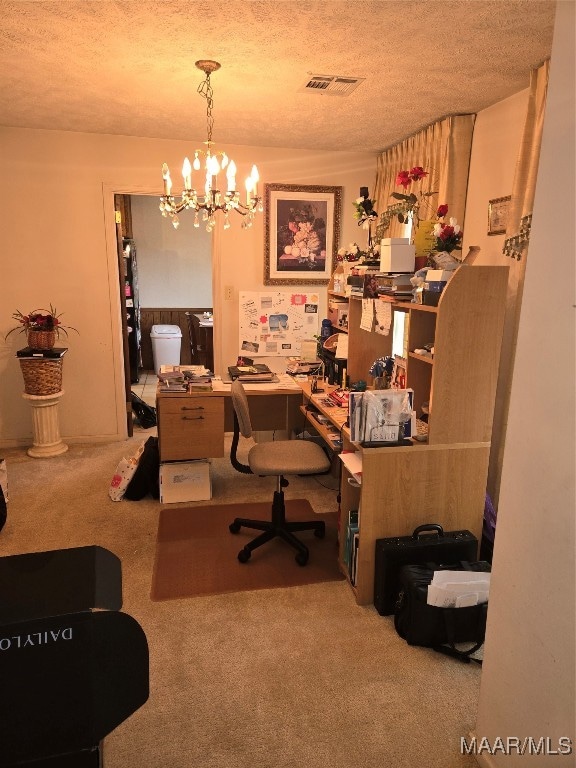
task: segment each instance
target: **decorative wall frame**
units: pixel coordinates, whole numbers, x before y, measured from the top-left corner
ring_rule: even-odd
[[[307,186],[284,184],[265,184],[265,262],[264,285],[294,285],[327,284],[330,278],[339,245],[342,191],[342,187],[328,186]]]
[[[511,199],[511,195],[499,198],[489,200],[488,213],[488,229],[487,234],[492,235],[505,234],[508,218],[509,206]]]

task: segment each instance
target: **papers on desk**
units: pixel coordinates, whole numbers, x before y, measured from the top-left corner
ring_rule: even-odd
[[[360,451],[353,452],[343,451],[338,455],[341,461],[357,483],[361,485],[362,479],[362,455]]]
[[[196,391],[209,391],[212,389],[211,382],[211,376],[208,370],[202,366],[169,366],[163,365],[158,374],[159,386],[159,392],[184,392],[188,391],[191,394]]]
[[[193,375],[198,376],[204,376],[210,373],[206,367],[202,365],[161,365],[159,371],[159,379],[165,374],[184,374],[185,372],[189,372]]]
[[[415,414],[412,409],[413,395],[413,389],[387,389],[385,390],[368,390],[364,392],[351,392],[349,398],[349,417],[350,437],[353,442],[366,443],[389,443],[398,441],[400,436],[400,425],[403,425],[402,432],[402,437],[409,437],[416,432],[415,421]]]
[[[290,375],[283,373],[275,374],[275,381],[271,382],[242,382],[244,389],[248,392],[263,392],[267,391],[276,392],[280,390],[302,391],[301,387],[294,380]],[[212,380],[212,387],[213,391],[228,392],[231,390],[231,381],[225,381],[220,377],[214,377]]]
[[[427,604],[445,608],[452,607],[458,608],[477,605],[488,601],[491,573],[485,572],[443,570],[434,572],[433,579],[428,587]]]

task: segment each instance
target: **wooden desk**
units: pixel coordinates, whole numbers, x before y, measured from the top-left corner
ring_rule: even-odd
[[[359,604],[373,603],[375,566],[375,541],[380,538],[410,535],[419,524],[438,523],[446,530],[470,530],[480,542],[482,527],[482,517],[489,452],[489,443],[483,442],[430,445],[416,442],[410,446],[393,446],[378,448],[364,448],[351,442],[348,428],[344,426],[346,409],[323,407],[322,400],[326,395],[311,395],[309,384],[302,384],[306,406],[302,406],[309,427],[315,429],[329,445],[328,428],[318,424],[310,410],[317,410],[329,418],[342,435],[343,451],[359,451],[362,462],[361,486],[347,482],[353,476],[343,464],[341,480],[341,506],[339,563],[343,573],[350,578],[344,560],[345,535],[348,511],[354,509],[360,510],[359,521],[360,546],[356,582],[352,589]],[[336,388],[323,384],[326,393]]]
[[[224,434],[233,431],[233,408],[230,391],[197,392],[191,395],[184,393],[164,393],[158,389],[156,399],[160,461],[190,460],[204,458],[215,458],[224,456]],[[302,401],[302,389],[263,389],[259,391],[247,390],[252,426],[255,431],[285,430],[290,431],[303,424],[300,408]]]

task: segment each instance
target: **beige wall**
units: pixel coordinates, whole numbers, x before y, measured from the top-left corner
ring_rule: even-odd
[[[64,360],[64,396],[60,403],[61,435],[70,442],[122,439],[125,435],[118,285],[112,193],[159,194],[161,190],[161,168],[163,161],[177,169],[190,149],[190,143],[125,137],[2,128],[0,132],[3,172],[0,178],[0,209],[4,218],[0,238],[2,269],[0,284],[0,333],[2,337],[12,327],[11,314],[16,309],[26,312],[52,303],[81,334],[68,339],[69,351]],[[342,226],[344,241],[356,239],[359,231],[352,215],[352,202],[358,195],[360,186],[374,187],[375,158],[367,153],[338,153],[237,147],[225,147],[239,168],[239,177],[256,161],[263,182],[344,186]],[[218,231],[214,245],[214,291],[220,297],[223,285],[233,286],[233,299],[223,304],[214,341],[226,365],[237,357],[237,290],[263,288],[264,229],[262,216],[251,230],[245,231],[236,226],[226,232]],[[23,336],[13,334],[0,348],[0,447],[30,443],[32,432],[30,411],[21,396],[23,386],[14,351],[26,344]]]
[[[482,755],[482,766],[515,768],[576,765],[575,658],[575,424],[575,326],[574,322],[575,246],[573,212],[576,208],[574,176],[575,159],[574,51],[575,3],[558,3],[543,139],[523,297],[503,468],[486,645],[476,735],[494,744],[495,737],[550,738],[554,748],[560,736],[572,737],[572,755]],[[548,279],[553,270],[559,279]]]
[[[132,230],[138,253],[138,274],[140,305],[147,308],[194,307],[212,307],[212,238],[204,226],[195,229],[193,215],[182,216],[179,227],[175,228],[159,214],[158,196],[132,195],[131,200]]]
[[[469,175],[469,182],[466,203],[466,213],[463,229],[463,253],[467,253],[469,247],[473,245],[481,248],[475,263],[487,265],[507,265],[510,261],[501,253],[505,235],[487,235],[489,200],[506,196],[511,194],[517,158],[524,125],[529,93],[527,89],[478,113],[475,121]]]

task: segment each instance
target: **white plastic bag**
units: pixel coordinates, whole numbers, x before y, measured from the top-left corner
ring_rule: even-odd
[[[139,447],[134,455],[128,458],[123,457],[117,466],[109,488],[109,495],[112,501],[121,501],[123,497],[127,487],[135,472],[143,452],[146,441],[144,441]]]

